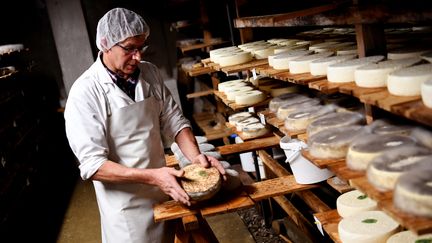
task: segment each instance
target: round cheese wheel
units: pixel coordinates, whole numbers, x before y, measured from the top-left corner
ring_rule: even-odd
[[[426,148],[412,145],[402,147],[395,149],[391,149],[384,152],[371,161],[367,168],[367,172],[366,174],[369,182],[378,190],[383,191],[393,190],[394,187],[399,176],[415,167],[421,161],[428,156],[432,158],[432,151]]]
[[[310,55],[299,57],[290,61],[289,64],[289,69],[290,73],[294,74],[303,73],[309,73],[310,71],[310,63],[315,60],[333,55],[333,52],[320,52],[322,53],[318,53]]]
[[[421,94],[421,84],[425,81],[432,79],[432,64],[420,64],[422,65],[417,65],[410,67],[400,69],[390,73],[387,80],[387,85],[389,93],[398,96],[415,96]]]
[[[243,79],[236,79],[238,80],[233,80],[222,82],[218,84],[218,91],[224,92],[226,88],[230,87],[245,86],[247,85],[246,81]]]
[[[309,99],[308,97],[294,93],[288,93],[276,97],[270,100],[269,105],[269,110],[274,113],[277,112],[278,108],[283,104],[289,102],[298,102],[295,100],[301,100],[303,101]]]
[[[270,61],[270,55],[269,60],[269,65],[272,65],[273,68],[277,70],[282,70],[289,69],[289,62],[294,59],[303,56],[313,53],[313,51],[305,50],[294,50],[286,52],[277,55],[272,58],[272,61]]]
[[[431,63],[432,63],[432,51],[429,51],[431,52],[427,52],[422,54],[421,55],[420,57],[425,60]]]
[[[308,137],[312,136],[318,132],[329,128],[345,126],[349,125],[364,124],[365,122],[365,118],[362,114],[355,112],[338,112],[336,113],[331,113],[323,116],[310,123],[307,128],[307,133]]]
[[[372,211],[377,209],[377,202],[371,199],[365,194],[358,190],[353,190],[340,195],[337,199],[336,204],[337,210],[339,215],[344,218],[354,215],[360,212],[368,211]]]
[[[223,55],[218,58],[217,63],[222,67],[230,66],[235,65],[242,64],[250,61],[253,59],[251,53],[249,52],[237,52],[239,53],[235,53]]]
[[[375,134],[382,135],[409,135],[411,134],[414,127],[409,125],[405,125],[395,124],[388,120],[384,119],[378,119],[373,122],[368,126],[371,132]]]
[[[228,100],[231,101],[235,101],[235,97],[238,95],[240,95],[244,93],[242,92],[253,90],[254,88],[250,86],[240,86],[242,87],[237,87],[233,89],[230,89],[224,93],[226,94]]]
[[[269,56],[274,54],[274,51],[277,46],[269,46],[261,49],[257,49],[252,52],[253,56],[257,59],[267,59],[268,57]]]
[[[421,87],[421,93],[422,101],[425,106],[429,108],[432,108],[432,78],[422,82]]]
[[[408,172],[405,173],[399,177],[395,186],[393,197],[393,202],[395,206],[402,211],[410,214],[432,218],[432,160],[428,158],[428,163],[423,163],[423,162]]]
[[[381,154],[386,150],[390,149],[394,149],[409,145],[414,145],[416,141],[412,138],[407,136],[395,135],[386,135],[368,134],[357,138],[349,147],[346,158],[346,163],[349,168],[353,170],[358,170],[362,171],[366,170],[368,165],[373,159]]]
[[[354,73],[355,69],[370,63],[375,63],[380,61],[384,59],[384,56],[376,55],[378,56],[372,56],[354,59],[328,65],[327,70],[327,80],[330,82],[341,83],[354,81]]]
[[[402,231],[392,235],[393,236],[389,237],[386,243],[428,243],[432,242],[432,234],[428,234],[418,235],[412,232],[413,231],[405,230],[407,231]]]
[[[248,124],[242,128],[242,137],[245,139],[257,138],[258,137],[263,136],[270,132],[270,131],[267,126],[266,126],[261,123],[250,123],[252,124]]]
[[[408,47],[410,48],[404,48],[396,49],[388,51],[387,56],[388,59],[390,60],[394,60],[408,58],[415,57],[419,57],[423,54],[428,52],[429,50],[425,49],[413,48]]]
[[[247,118],[246,118],[237,122],[236,125],[236,130],[240,132],[241,131],[242,131],[244,127],[250,124],[257,123],[259,123],[260,122],[258,118],[254,117],[249,117]]]
[[[358,47],[355,45],[350,45],[352,46],[347,46],[340,48],[336,51],[336,55],[358,55]]]
[[[8,44],[4,45],[0,45],[0,55],[13,52],[22,50],[24,49],[24,45],[22,44]]]
[[[284,125],[286,129],[290,130],[291,131],[301,131],[306,129],[307,127],[311,122],[319,117],[324,115],[335,111],[335,106],[330,105],[328,106],[316,106],[308,107],[304,109],[294,112],[293,112],[287,116],[286,116]]]
[[[241,112],[233,114],[228,117],[228,122],[229,120],[230,125],[236,126],[238,122],[242,120],[247,118],[252,117],[252,113],[248,112]]]
[[[420,145],[421,145],[430,149],[432,149],[432,131],[429,130],[421,127],[414,127],[411,132],[410,136],[414,137]]]
[[[284,86],[270,89],[270,95],[273,97],[277,97],[284,94],[289,93],[297,93],[300,89],[301,88],[297,85],[293,85],[289,86]]]
[[[320,75],[327,75],[327,68],[329,65],[337,63],[356,58],[356,55],[344,55],[342,56],[333,56],[319,59],[315,60],[310,63],[310,71],[311,75],[317,76]]]
[[[336,51],[340,49],[349,46],[351,46],[355,43],[353,42],[341,42],[343,43],[339,43],[332,45],[326,46],[324,47],[314,49],[315,53],[327,52],[331,52],[335,53]]]
[[[399,225],[398,223],[382,211],[364,211],[349,217],[344,218],[339,222],[338,227],[338,232],[340,238],[343,243],[385,243],[388,238],[396,232],[397,232]]]
[[[278,119],[283,120],[290,114],[297,111],[301,110],[305,110],[307,108],[320,105],[320,100],[318,99],[311,99],[307,98],[309,99],[303,101],[294,103],[295,102],[289,102],[285,103],[279,107],[276,114]]]
[[[346,157],[348,148],[357,136],[361,135],[364,131],[362,126],[356,125],[346,126],[330,128],[320,131],[308,138],[309,151],[312,156],[316,158],[323,159],[338,159]]]
[[[356,85],[360,87],[371,88],[382,87],[386,87],[388,74],[395,70],[414,65],[414,64],[418,63],[422,60],[417,57],[413,58],[383,61],[378,63],[373,63],[357,68],[354,72],[354,77]]]
[[[209,199],[215,195],[219,191],[221,187],[221,177],[219,171],[215,167],[205,168],[198,164],[191,164],[184,167],[184,175],[181,179],[181,185],[190,198],[196,201],[200,201]]]
[[[214,56],[210,57],[210,61],[211,61],[218,64],[220,63],[220,59],[221,57],[233,55],[237,53],[243,53],[244,51],[240,49],[236,48],[238,49],[226,50],[224,50],[214,54],[212,55]]]
[[[252,91],[247,91],[240,94],[235,97],[235,103],[238,105],[253,105],[262,101],[266,99],[266,94],[261,91],[257,90],[250,90]]]

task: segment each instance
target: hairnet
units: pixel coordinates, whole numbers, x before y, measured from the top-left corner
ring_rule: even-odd
[[[96,43],[99,50],[104,51],[109,49],[117,43],[122,41],[130,37],[144,34],[147,38],[148,37],[150,30],[148,26],[141,16],[130,10],[122,8],[114,8],[106,13],[99,21],[97,26]]]

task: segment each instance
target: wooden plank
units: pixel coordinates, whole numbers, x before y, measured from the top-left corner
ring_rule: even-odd
[[[351,83],[346,83],[346,84],[339,87],[339,92],[342,93],[346,94],[351,95],[358,98],[363,95],[373,93],[380,92],[386,89],[385,87],[383,88],[363,88],[356,85],[355,82],[349,82]]]
[[[365,176],[352,179],[349,182],[353,187],[361,191],[366,194],[372,199],[376,201],[378,201],[390,199],[394,196],[393,195],[391,191],[384,192],[377,190],[374,186],[369,183],[368,179]]]
[[[305,158],[313,163],[313,164],[322,169],[326,168],[330,165],[339,164],[342,162],[344,163],[345,162],[345,158],[337,159],[320,159],[312,156],[309,151],[308,149],[303,149],[302,148],[301,153]]]
[[[279,139],[276,135],[271,137],[261,138],[248,141],[242,143],[225,145],[223,146],[217,147],[217,151],[221,153],[221,155],[226,155],[240,153],[255,151],[260,149],[264,149],[276,146],[280,145],[279,144]]]
[[[338,214],[336,209],[325,212],[319,213],[314,214],[314,218],[315,216],[321,224],[324,230],[330,237],[333,241],[337,243],[341,243],[338,232],[338,225],[341,219],[342,219],[339,214]]]
[[[199,223],[198,219],[196,215],[189,215],[182,218],[182,222],[184,230],[187,231],[194,230],[199,228]]]
[[[263,150],[259,150],[258,153],[258,155],[261,159],[264,165],[266,165],[268,169],[270,169],[275,175],[279,177],[284,176],[288,176],[292,174],[287,171],[287,170],[274,159],[265,151]]]
[[[309,73],[297,74],[292,74],[287,70],[284,72],[277,73],[271,76],[274,78],[279,79],[285,81],[291,82],[297,84],[303,85],[307,85],[310,83],[321,80],[326,79],[326,76],[314,76]]]
[[[221,67],[220,71],[221,71],[227,74],[228,75],[233,74],[246,70],[250,70],[256,67],[263,65],[268,65],[268,59],[260,59],[256,60],[253,60],[249,62],[243,64],[233,65],[234,66]]]
[[[382,90],[384,91],[361,95],[359,98],[361,102],[377,106],[383,109],[391,112],[393,106],[415,101],[419,100],[422,98],[419,96],[398,96],[392,95],[386,90]]]
[[[226,96],[223,92],[218,91],[214,91],[214,94],[222,100],[222,102],[233,110],[236,111],[243,110],[250,107],[263,107],[268,106],[268,104],[272,98],[273,97],[269,96],[264,100],[258,103],[251,105],[239,105],[237,104],[233,101],[228,100]]]
[[[337,177],[332,177],[326,180],[327,184],[331,186],[331,187],[337,191],[342,194],[350,191],[354,189],[354,188],[347,183],[337,183],[333,180],[337,179]]]
[[[406,213],[403,212],[394,206],[392,198],[386,200],[382,200],[378,202],[378,207],[380,208],[404,227],[412,231],[417,234],[421,234],[432,233],[432,218],[421,217]]]
[[[230,195],[224,195],[224,197],[216,197],[206,203],[204,207],[202,207],[200,211],[202,216],[205,217],[235,211],[240,209],[253,207],[255,205],[251,198],[244,192],[240,192],[237,196],[232,194],[236,192],[230,192]]]
[[[314,89],[326,94],[332,94],[338,92],[340,87],[344,85],[344,83],[333,83],[326,80],[328,79],[324,79],[319,81],[313,82],[311,82],[308,84],[309,88]]]
[[[432,109],[429,108],[425,106],[421,100],[417,100],[417,101],[410,102],[399,105],[394,105],[392,108],[392,112],[407,118],[421,123],[428,126],[432,126]]]
[[[153,206],[154,220],[155,222],[159,222],[167,220],[170,220],[183,217],[197,214],[199,212],[198,210],[191,207],[190,208],[183,204],[179,202],[173,201],[175,200],[171,200],[169,201],[168,201],[156,204]]]
[[[212,95],[213,94],[213,90],[203,90],[205,91],[201,91],[188,94],[185,96],[189,99],[196,98],[204,96]]]
[[[294,175],[285,176],[281,177],[258,182],[246,187],[245,188],[249,195],[254,201],[258,201],[272,197],[278,196],[290,193],[297,191],[305,190],[317,187],[317,185],[306,185],[298,184],[295,180]]]
[[[284,127],[286,126],[281,126],[279,129],[280,131],[286,135],[292,137],[290,138],[294,138],[298,136],[306,133],[306,130],[302,130],[296,131],[288,130],[288,129]]]
[[[339,178],[345,181],[350,181],[348,180],[353,179],[359,177],[364,176],[364,172],[351,170],[347,167],[345,162],[339,162],[341,163],[333,164],[328,166],[328,169],[335,173]]]
[[[179,47],[183,53],[184,53],[188,51],[200,49],[208,47],[215,46],[228,43],[230,41],[226,41],[219,40],[215,41],[211,41],[203,43],[193,44],[195,45],[179,46]]]
[[[298,191],[294,193],[299,196],[312,210],[312,211],[316,213],[329,211],[331,209],[328,205],[321,201],[322,200],[311,191],[307,190],[303,191]]]
[[[206,74],[209,74],[215,71],[213,67],[203,66],[205,67],[202,67],[194,68],[187,72],[189,76],[194,77]]]

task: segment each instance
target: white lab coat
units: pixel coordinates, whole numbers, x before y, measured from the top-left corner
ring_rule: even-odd
[[[131,99],[119,88],[113,82],[104,67],[99,57],[96,62],[75,82],[69,94],[65,110],[66,132],[71,147],[80,163],[79,167],[82,179],[89,179],[107,159],[129,167],[140,168],[157,168],[165,165],[163,148],[161,138],[161,131],[166,136],[172,138],[182,129],[190,126],[189,122],[183,117],[178,106],[163,83],[156,67],[148,62],[140,65],[141,74],[136,89],[135,102]],[[156,187],[142,184],[116,184],[93,181],[101,217],[102,238],[105,243],[129,242],[166,242],[172,240],[172,234],[166,230],[166,226],[162,223],[154,224],[153,218],[152,204],[169,199],[166,195]]]

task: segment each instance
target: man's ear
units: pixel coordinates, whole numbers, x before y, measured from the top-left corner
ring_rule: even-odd
[[[100,41],[102,43],[100,43],[103,50],[103,52],[106,52],[110,49],[108,48],[107,47],[107,41],[105,37],[102,37]]]

